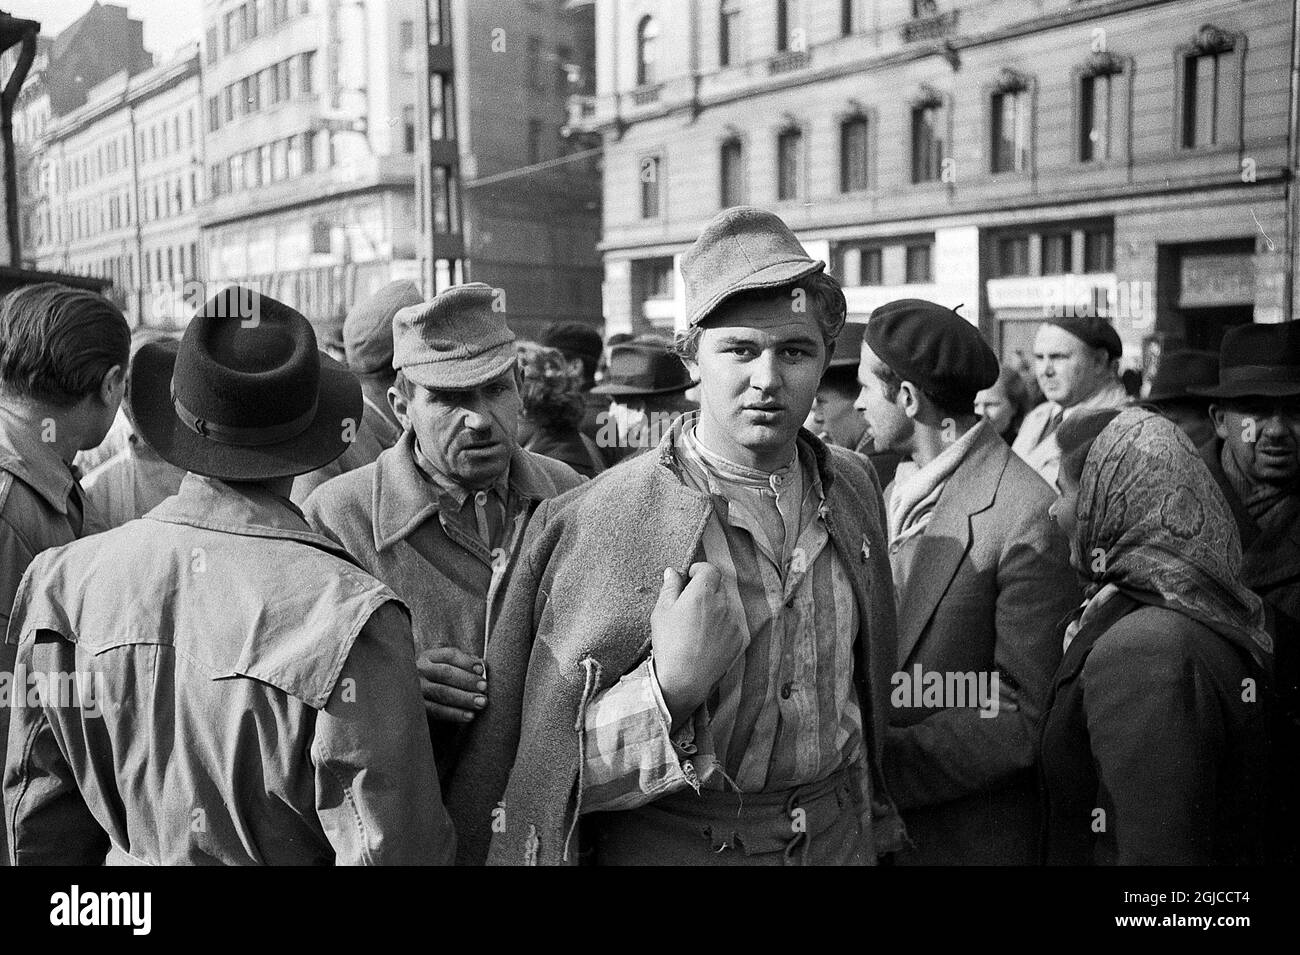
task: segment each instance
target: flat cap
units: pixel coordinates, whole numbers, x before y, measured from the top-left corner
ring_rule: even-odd
[[[498,292],[484,283],[471,283],[451,287],[429,302],[402,308],[393,319],[394,367],[415,384],[437,389],[470,389],[486,383],[513,366],[516,360],[515,337],[507,325]]]
[[[901,299],[880,306],[870,315],[865,332],[866,345],[901,379],[909,381],[923,389],[973,394],[994,384],[1000,375],[999,361],[977,328],[952,309],[922,299]]]
[[[1050,317],[1045,319],[1045,323],[1061,328],[1091,347],[1098,348],[1105,348],[1112,359],[1122,356],[1122,343],[1113,326],[1104,318],[1096,316],[1089,317]]]
[[[681,260],[681,271],[685,286],[685,304],[688,328],[698,325],[727,298],[745,291],[783,286],[824,270],[826,263],[811,258],[787,225],[776,215],[756,207],[739,206],[726,209],[712,219]]]
[[[385,284],[368,297],[354,304],[343,322],[343,345],[348,366],[355,374],[370,374],[391,369],[393,360],[393,318],[400,309],[422,303],[420,291],[414,283],[403,279]]]

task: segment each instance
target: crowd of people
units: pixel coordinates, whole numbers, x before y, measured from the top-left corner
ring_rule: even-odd
[[[903,298],[850,323],[843,290],[775,214],[740,206],[715,216],[682,259],[686,327],[672,340],[651,334],[602,337],[584,323],[556,323],[535,341],[518,340],[493,288],[470,282],[425,300],[414,284],[396,281],[356,304],[343,325],[343,362],[320,352],[310,321],[290,306],[242,288],[224,289],[197,311],[178,340],[138,329],[96,294],[49,283],[18,289],[0,301],[0,580],[4,857],[11,864],[1211,864],[1296,862],[1300,729],[1300,322],[1230,327],[1218,352],[1170,351],[1137,402],[1120,380],[1121,337],[1104,317],[1045,316],[1034,341],[1032,376],[1001,362],[972,321],[940,303]]]

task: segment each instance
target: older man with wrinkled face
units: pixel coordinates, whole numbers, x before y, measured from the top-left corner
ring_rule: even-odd
[[[493,645],[507,657],[493,671],[523,695],[517,758],[507,782],[489,861],[508,864],[573,862],[581,854],[599,864],[775,865],[792,863],[867,864],[894,848],[900,834],[880,766],[886,673],[893,659],[894,614],[879,487],[865,459],[801,432],[846,316],[844,294],[777,216],[742,206],[724,211],[710,223],[682,261],[689,326],[676,349],[699,382],[700,410],[683,416],[655,450],[609,471],[582,492],[554,501],[531,527],[522,572],[512,580]]]
[[[451,798],[467,728],[488,709],[494,692],[485,661],[488,635],[502,586],[512,572],[525,525],[540,502],[578,485],[582,479],[567,465],[520,448],[515,439],[520,408],[514,339],[493,289],[480,283],[452,287],[430,302],[402,308],[394,317],[394,366],[398,373],[387,397],[403,431],[400,440],[373,463],[324,483],[304,503],[304,512],[321,531],[339,541],[367,570],[394,590],[411,609],[421,684],[440,776],[460,838],[458,860],[481,863],[486,843],[473,837],[492,821],[486,814],[473,819]]]

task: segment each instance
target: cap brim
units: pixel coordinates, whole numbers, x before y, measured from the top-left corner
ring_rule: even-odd
[[[635,395],[641,395],[650,396],[683,392],[695,386],[697,382],[689,381],[682,384],[656,389],[647,389],[634,386],[618,384],[600,384],[589,390],[593,394],[622,396]]]
[[[129,404],[140,437],[164,460],[184,470],[223,480],[263,480],[300,475],[318,469],[339,457],[350,445],[344,436],[359,429],[364,406],[359,382],[351,372],[322,352],[317,414],[308,427],[297,436],[275,444],[253,447],[223,444],[204,437],[191,430],[177,416],[171,394],[171,383],[177,352],[152,342],[142,347],[132,363]]]
[[[769,265],[721,291],[694,309],[688,317],[687,327],[693,327],[703,322],[721,304],[730,297],[748,291],[783,286],[825,270],[825,262],[819,261],[796,260]]]
[[[460,390],[476,388],[496,378],[515,365],[517,361],[515,347],[511,343],[508,354],[497,357],[485,355],[472,359],[453,360],[404,365],[400,370],[406,379],[418,385],[434,389]]]
[[[1189,387],[1187,391],[1189,395],[1208,398],[1283,397],[1300,396],[1300,381],[1294,382],[1273,382],[1239,383],[1215,386]]]

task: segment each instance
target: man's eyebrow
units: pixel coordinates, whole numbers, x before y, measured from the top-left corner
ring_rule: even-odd
[[[815,347],[817,340],[811,336],[801,333],[797,333],[786,337],[779,337],[770,342],[773,347],[787,346],[793,344]],[[724,336],[719,339],[719,344],[724,347],[735,345],[756,345],[760,343],[759,336],[746,337],[742,334],[733,334]]]

